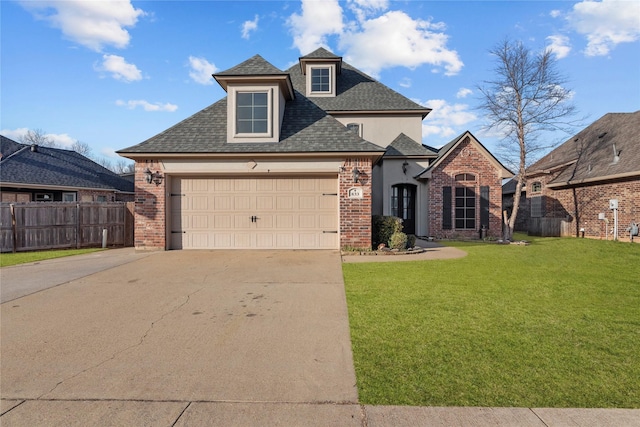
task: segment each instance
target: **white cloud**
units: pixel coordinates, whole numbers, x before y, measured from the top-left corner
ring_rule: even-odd
[[[448,36],[442,32],[444,24],[418,19],[414,19],[401,11],[390,11],[379,17],[364,21],[358,27],[352,27],[340,37],[340,47],[346,51],[345,58],[365,71],[375,76],[383,69],[398,66],[413,68],[426,64],[434,66],[434,71],[438,71],[443,67],[446,75],[455,75],[462,69],[463,63],[455,50],[451,50],[446,47]]]
[[[556,55],[556,58],[559,59],[565,58],[571,50],[571,46],[568,37],[561,35],[553,35],[546,38],[550,43],[547,48]]]
[[[142,72],[133,64],[127,63],[124,58],[124,57],[116,55],[105,54],[103,57],[103,63],[99,66],[94,67],[98,71],[109,72],[114,79],[126,82],[138,81],[142,79]]]
[[[139,17],[146,15],[143,10],[134,8],[129,1],[103,1],[69,0],[65,1],[55,0],[31,1],[23,0],[19,3],[37,18],[47,21],[54,27],[60,29],[66,38],[95,51],[101,51],[104,46],[112,46],[118,48],[126,48],[130,41],[130,35],[125,28],[135,26]]]
[[[313,0],[302,0],[302,15],[295,13],[290,16],[287,22],[293,36],[293,45],[299,50],[302,55],[306,55],[319,47],[327,44],[327,36],[331,35],[340,34],[343,30],[343,22],[342,9],[337,0],[325,0],[321,1]]]
[[[596,1],[586,0],[575,4],[567,19],[571,27],[579,33],[586,36],[588,42],[585,51],[586,56],[605,56],[620,43],[633,42],[640,38],[640,2],[634,1],[604,0],[600,2]]]
[[[404,88],[410,88],[412,85],[412,81],[410,78],[404,77],[398,84],[398,85]]]
[[[473,93],[474,92],[470,89],[466,88],[460,88],[456,94],[456,98],[464,98]]]
[[[255,14],[255,17],[253,21],[245,21],[242,26],[242,38],[247,39],[249,39],[250,35],[250,33],[257,30],[258,26],[259,16]]]
[[[552,18],[556,18],[562,15],[560,10],[552,10],[549,14]]]
[[[209,85],[213,84],[213,80],[212,75],[219,69],[212,63],[208,62],[205,58],[199,57],[189,56],[189,65],[191,68],[189,75],[191,79],[200,84]]]
[[[66,149],[70,149],[77,140],[65,133],[61,134],[47,133],[42,136],[54,143],[55,147]],[[32,129],[26,128],[17,128],[15,129],[4,129],[0,130],[0,134],[4,136],[17,142],[19,142]]]
[[[433,135],[437,141],[439,136],[439,138],[451,138],[461,133],[466,130],[468,124],[477,120],[479,118],[474,113],[470,111],[470,107],[466,104],[455,103],[450,105],[447,101],[440,99],[435,99],[423,102],[414,100],[422,105],[433,110],[425,119],[422,126],[422,133],[423,139]],[[439,140],[443,144],[449,141]],[[431,145],[427,140],[427,144]]]
[[[328,37],[334,35],[338,38],[339,48],[345,52],[345,59],[371,75],[376,76],[384,69],[399,66],[414,68],[426,64],[433,66],[432,72],[443,72],[447,75],[455,75],[462,69],[463,64],[456,51],[447,48],[448,37],[444,32],[447,26],[443,23],[420,19],[414,19],[402,11],[385,11],[389,6],[389,0],[349,0],[347,6],[357,19],[345,22],[344,12],[337,0],[302,0],[302,14],[293,13],[287,22],[294,39],[293,44],[303,56],[322,46],[327,46]]]
[[[174,104],[168,103],[163,104],[159,102],[155,103],[151,103],[145,100],[128,100],[130,101],[117,100],[115,105],[125,107],[129,109],[134,109],[138,107],[142,107],[146,111],[162,111],[173,112],[177,110],[178,106]]]

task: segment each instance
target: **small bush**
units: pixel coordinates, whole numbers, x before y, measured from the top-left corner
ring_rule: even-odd
[[[407,246],[407,236],[405,233],[401,232],[397,232],[393,234],[392,234],[389,241],[389,247],[393,249],[404,250]]]
[[[376,248],[382,243],[389,247],[391,237],[394,233],[401,232],[403,227],[401,218],[391,216],[374,215],[372,218],[372,239],[373,247]]]
[[[411,248],[415,247],[416,240],[416,236],[412,234],[408,235],[407,236],[407,248]]]

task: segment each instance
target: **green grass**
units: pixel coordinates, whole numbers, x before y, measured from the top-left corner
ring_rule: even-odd
[[[91,248],[87,249],[78,249],[56,250],[30,252],[4,253],[0,254],[0,267],[4,267],[8,266],[39,261],[56,258],[57,258],[88,253],[103,250],[99,248]]]
[[[583,239],[534,238],[530,246],[501,245],[477,242],[456,242],[450,244],[468,252],[468,257],[455,260],[386,263],[363,263],[343,264],[359,395],[361,403],[386,405],[557,407],[640,407],[640,245]]]

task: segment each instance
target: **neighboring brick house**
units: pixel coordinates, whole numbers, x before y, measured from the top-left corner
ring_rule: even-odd
[[[581,236],[602,239],[613,239],[617,236],[620,240],[629,240],[629,234],[626,230],[633,223],[640,223],[640,110],[633,113],[608,113],[552,151],[527,169],[527,192],[530,205],[529,230],[531,234]],[[613,209],[610,203],[617,204],[617,209]]]
[[[465,221],[459,224],[456,220],[444,234],[442,224],[430,217],[444,212],[430,213],[433,188],[431,173],[444,183],[443,174],[466,174],[478,176],[479,181],[465,182],[465,203],[480,202],[481,189],[489,187],[489,232],[498,237],[502,232],[494,217],[500,210],[500,178],[512,175],[468,132],[439,151],[422,145],[422,121],[431,110],[414,102],[368,76],[321,47],[284,72],[257,55],[230,69],[212,75],[227,93],[226,97],[159,134],[139,144],[119,151],[121,155],[136,161],[136,248],[144,249],[223,248],[337,249],[343,247],[371,248],[371,215],[394,215],[403,218],[406,232],[422,236],[454,236],[458,224],[460,236],[477,237],[484,217],[479,208],[467,206]],[[456,214],[454,196],[450,205],[452,216]]]
[[[21,144],[0,135],[0,190],[2,202],[47,202],[51,201],[90,202],[133,201],[134,195],[134,187],[133,183],[74,151],[33,145]]]
[[[521,195],[518,212],[514,226],[514,231],[523,232],[527,232],[529,228],[530,206],[529,200],[527,199],[526,188],[526,182],[521,191]],[[517,176],[515,176],[502,185],[502,208],[506,213],[509,218],[513,210],[515,191],[517,184]]]

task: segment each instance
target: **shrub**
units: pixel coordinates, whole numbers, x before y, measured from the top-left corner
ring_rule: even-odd
[[[389,241],[389,247],[393,249],[404,250],[407,246],[407,236],[405,233],[401,232],[397,232],[393,234],[392,234]]]
[[[407,248],[411,248],[415,247],[416,240],[416,236],[412,234],[408,235],[407,236]]]
[[[394,233],[401,232],[403,227],[401,218],[391,216],[374,215],[372,218],[372,239],[373,247],[376,248],[379,244],[383,243],[389,247],[391,237]]]

